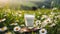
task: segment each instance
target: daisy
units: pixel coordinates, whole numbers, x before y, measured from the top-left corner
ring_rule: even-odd
[[[2,32],[2,29],[0,27],[0,32]]]
[[[13,16],[17,16],[18,13],[12,13]]]
[[[40,19],[48,18],[48,16],[46,15],[42,15],[42,18]]]
[[[57,20],[53,20],[55,21],[53,22],[57,24],[58,21]]]
[[[2,32],[7,30],[8,29],[5,25],[3,28],[0,28],[0,32],[1,30]]]
[[[44,22],[43,23],[42,21],[41,28],[46,26],[48,23]]]
[[[47,30],[46,29],[42,29],[38,32],[41,34],[47,34]]]
[[[0,22],[2,22],[6,20],[6,18],[2,19],[0,19]]]
[[[23,23],[21,26],[25,26]]]
[[[19,22],[18,18],[16,21],[15,19],[15,22]]]
[[[12,32],[7,32],[4,34],[12,34]]]
[[[48,23],[52,23],[52,20],[49,18],[48,18],[42,22],[41,27],[45,27]]]
[[[60,15],[56,15],[58,16],[55,16],[55,19],[59,18],[60,20]]]
[[[17,10],[18,14],[22,14],[22,11],[18,10],[18,12]]]
[[[35,22],[36,24],[37,27],[38,25],[42,23],[40,22],[42,21],[38,20]]]
[[[11,23],[13,24],[9,24],[12,25],[18,25],[18,23]]]
[[[14,28],[15,33],[16,31],[20,31],[21,28],[19,26],[17,26],[15,27]]]
[[[60,17],[60,15],[57,15],[57,17]]]
[[[1,20],[3,21],[7,20],[5,19],[5,18]]]
[[[23,16],[21,15],[23,14],[19,14],[19,17]]]
[[[54,16],[58,13],[54,12],[49,13],[54,17]]]
[[[16,14],[17,15],[21,17],[22,16],[22,12],[21,11],[17,11]]]
[[[52,23],[52,19],[50,18],[48,18],[47,17],[46,22],[51,23]]]
[[[54,23],[49,26],[52,27],[56,25],[55,23]]]

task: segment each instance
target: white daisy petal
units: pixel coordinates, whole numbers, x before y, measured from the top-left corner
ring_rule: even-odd
[[[19,26],[15,26],[17,27],[14,27],[14,31],[20,31],[21,28]]]
[[[41,34],[47,34],[47,30],[46,29],[42,29],[38,32]]]
[[[2,32],[7,30],[8,29],[5,25],[3,28],[0,28],[0,32],[1,30]]]
[[[12,25],[18,25],[18,23],[11,23],[13,24],[9,24]]]
[[[48,18],[48,16],[46,15],[42,15],[42,18],[40,19]]]
[[[7,20],[5,19],[5,18],[1,20],[3,21]]]
[[[0,30],[1,31],[2,31],[1,27]]]
[[[38,25],[42,23],[40,22],[42,21],[38,20],[35,22],[36,24],[37,27]]]
[[[3,26],[4,30],[8,30],[7,29],[6,25],[4,28]]]
[[[6,20],[6,18],[2,19],[0,19],[0,22],[2,22]]]
[[[52,25],[49,26],[52,27],[56,25],[54,22]]]

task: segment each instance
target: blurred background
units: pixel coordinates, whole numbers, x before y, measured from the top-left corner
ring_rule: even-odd
[[[32,7],[41,8],[51,8],[55,7],[60,8],[60,3],[59,5],[60,1],[60,0],[0,0],[0,7],[3,7],[7,5],[8,7],[13,8],[18,8],[19,7],[21,9],[31,9]]]

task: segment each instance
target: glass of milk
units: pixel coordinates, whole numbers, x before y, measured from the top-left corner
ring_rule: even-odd
[[[35,15],[27,14],[26,14],[24,16],[26,26],[29,27],[33,27],[34,23]]]

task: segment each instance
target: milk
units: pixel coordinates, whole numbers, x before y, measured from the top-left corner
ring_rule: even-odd
[[[25,21],[25,23],[27,27],[33,27],[34,23],[35,16],[34,15],[26,14],[24,15]]]

